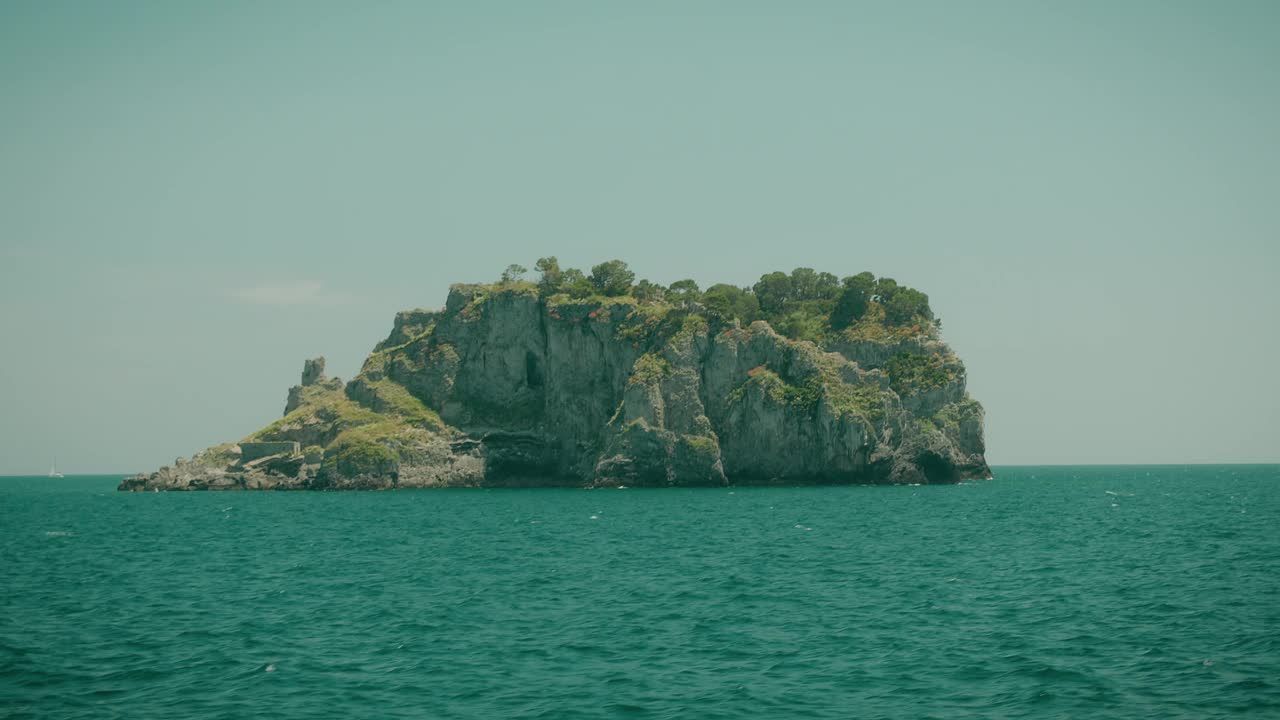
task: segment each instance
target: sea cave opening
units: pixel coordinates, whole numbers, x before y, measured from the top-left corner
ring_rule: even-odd
[[[959,482],[959,472],[952,462],[933,452],[925,452],[918,460],[918,464],[925,477],[926,482],[930,484],[946,484]]]

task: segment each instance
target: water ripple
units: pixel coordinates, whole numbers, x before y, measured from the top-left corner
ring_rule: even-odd
[[[112,479],[0,480],[0,717],[399,717],[478,718],[1217,717],[1280,714],[1280,471],[1273,467],[1006,469],[993,482],[952,487],[874,488],[763,488],[602,492],[539,490],[309,494],[104,494]]]

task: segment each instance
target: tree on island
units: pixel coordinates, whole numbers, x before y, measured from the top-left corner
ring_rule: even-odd
[[[545,297],[559,292],[563,283],[563,274],[555,256],[547,256],[539,259],[535,264],[535,270],[541,274],[538,284],[539,294]]]
[[[501,278],[502,283],[507,284],[519,281],[528,270],[524,266],[517,264],[511,264],[503,271]]]
[[[635,274],[628,267],[626,263],[620,260],[611,260],[592,267],[590,280],[600,294],[608,296],[622,296],[628,293],[635,278]]]
[[[571,298],[578,299],[586,298],[596,293],[596,285],[579,270],[574,267],[563,271],[562,280],[562,291],[568,293]]]
[[[875,290],[875,276],[869,272],[864,272],[852,277],[847,277],[842,281],[843,289],[832,312],[830,323],[833,330],[842,330],[852,325],[864,316]]]
[[[744,325],[749,324],[759,316],[760,309],[758,300],[750,290],[727,284],[716,284],[707,289],[703,296],[703,303],[709,313],[721,320],[727,322],[737,319]]]
[[[885,306],[886,319],[890,324],[901,325],[906,324],[918,316],[928,319],[932,319],[932,312],[928,303],[928,296],[924,293],[913,288],[903,287],[897,289]]]
[[[700,301],[702,297],[697,283],[691,279],[683,279],[672,283],[668,288],[667,293],[667,298],[676,304],[687,307],[690,304]]]
[[[787,301],[791,298],[792,290],[792,280],[785,272],[776,271],[761,276],[760,280],[753,285],[753,291],[757,298],[761,311],[767,315],[776,315],[782,312]]]
[[[659,302],[663,300],[666,293],[664,288],[646,279],[642,279],[636,283],[632,289],[632,295],[637,301],[642,303]]]

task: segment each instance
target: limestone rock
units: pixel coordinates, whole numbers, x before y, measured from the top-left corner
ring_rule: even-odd
[[[121,490],[356,489],[522,486],[674,486],[744,484],[953,482],[990,475],[984,457],[983,408],[967,394],[964,365],[934,333],[898,331],[856,340],[838,339],[821,346],[784,337],[762,320],[748,326],[709,320],[700,304],[641,305],[631,298],[541,298],[532,284],[453,285],[444,309],[403,311],[351,383],[325,377],[323,357],[307,360],[300,385],[291,388],[284,417],[237,443],[218,446],[172,466],[124,480]]]
[[[301,384],[303,387],[315,384],[325,378],[325,361],[324,357],[318,357],[313,359],[309,359],[304,362],[304,366],[301,378]]]
[[[294,386],[289,389],[284,415],[289,414],[307,402],[308,396],[318,392],[340,390],[344,387],[340,378],[327,378],[324,371],[326,360],[322,357],[305,360],[300,385]]]

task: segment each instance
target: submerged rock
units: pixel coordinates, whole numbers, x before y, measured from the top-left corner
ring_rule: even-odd
[[[217,446],[173,466],[124,480],[120,490],[376,489],[410,487],[585,486],[714,486],[731,484],[872,483],[945,483],[990,476],[984,457],[983,408],[966,393],[964,365],[939,338],[932,322],[905,328],[873,324],[817,343],[785,337],[763,320],[744,325],[721,319],[695,302],[638,301],[629,296],[574,299],[563,293],[542,297],[532,283],[507,282],[498,285],[454,285],[442,311],[414,310],[398,314],[390,337],[379,343],[357,376],[348,383],[325,377],[323,357],[305,362],[301,383],[289,390],[284,417],[237,443]]]

